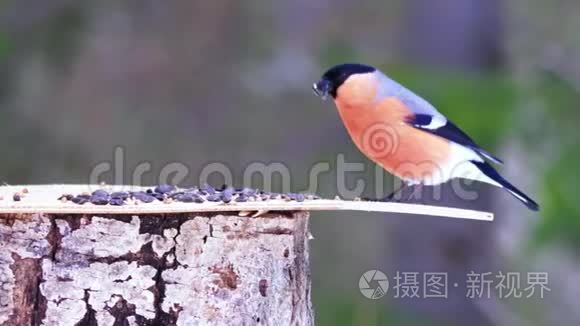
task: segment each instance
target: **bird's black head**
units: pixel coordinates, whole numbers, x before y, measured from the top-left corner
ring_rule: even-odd
[[[334,98],[336,98],[338,88],[353,74],[368,73],[374,72],[376,69],[370,66],[352,63],[348,63],[337,65],[331,68],[324,73],[320,81],[314,84],[313,87],[315,94],[325,99],[329,93]]]

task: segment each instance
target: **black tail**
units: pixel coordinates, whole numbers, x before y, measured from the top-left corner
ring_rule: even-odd
[[[519,190],[500,175],[489,163],[485,162],[471,161],[480,171],[490,178],[498,183],[511,194],[525,205],[530,209],[534,211],[539,211],[539,205],[533,200]]]

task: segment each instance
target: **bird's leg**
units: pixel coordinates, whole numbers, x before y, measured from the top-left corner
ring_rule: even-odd
[[[378,200],[384,202],[389,202],[394,200],[397,195],[403,192],[408,186],[409,185],[403,182],[402,183],[402,184],[390,194],[382,199]],[[398,202],[398,200],[401,198],[396,198]]]
[[[405,200],[406,201],[408,201],[412,199],[416,199],[421,200],[422,198],[423,185],[419,183],[420,184],[413,185],[412,190],[412,191],[409,195]]]

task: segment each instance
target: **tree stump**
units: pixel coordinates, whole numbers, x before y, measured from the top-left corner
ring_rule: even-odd
[[[310,280],[308,260],[308,212],[295,212],[267,213],[257,218],[240,216],[235,212],[219,212],[136,215],[132,214],[80,215],[35,213],[29,214],[0,214],[0,325],[238,325],[313,325],[313,315],[310,299]]]

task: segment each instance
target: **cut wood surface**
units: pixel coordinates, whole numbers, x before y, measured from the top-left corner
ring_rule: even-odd
[[[61,202],[57,198],[64,194],[79,194],[85,192],[91,192],[98,189],[104,189],[110,191],[138,191],[146,188],[129,186],[73,185],[51,185],[47,186],[0,186],[0,213],[39,213],[62,214],[149,214],[172,213],[205,212],[264,211],[331,211],[340,210],[413,214],[489,221],[493,221],[494,217],[492,213],[473,210],[428,205],[388,202],[357,201],[334,199],[327,199],[307,200],[302,202],[279,200],[221,203],[222,202],[184,203],[178,202],[166,203],[158,201],[136,205],[128,205],[120,206],[84,204],[80,205],[69,202]],[[13,197],[18,193],[22,195],[20,201],[15,201]]]

